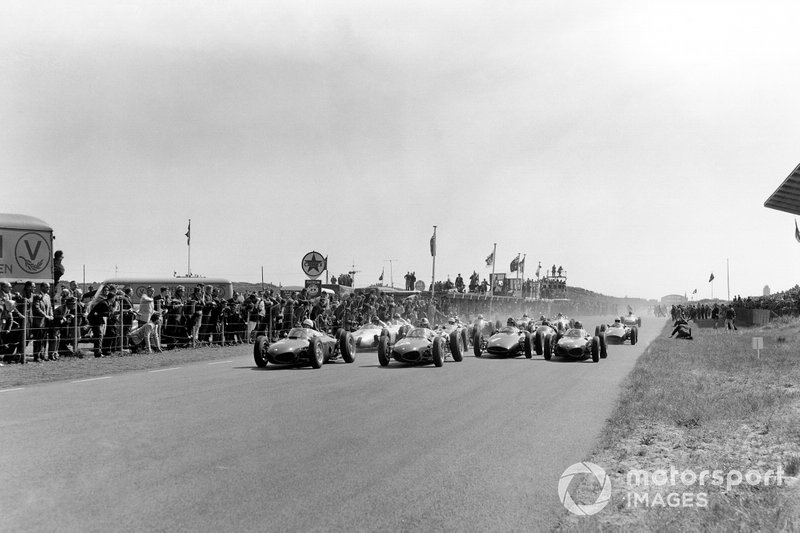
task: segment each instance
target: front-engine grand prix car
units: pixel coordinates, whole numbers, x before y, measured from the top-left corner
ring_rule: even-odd
[[[424,327],[419,327],[410,330],[403,338],[392,345],[389,341],[388,335],[381,337],[378,348],[378,358],[381,366],[388,366],[391,358],[401,363],[416,364],[433,364],[437,367],[442,367],[447,355],[452,355],[454,361],[459,362],[464,358],[461,348],[462,341],[460,330],[456,328],[449,332],[442,328],[435,330]]]
[[[325,333],[306,327],[299,327],[291,329],[286,337],[270,344],[266,336],[259,336],[256,340],[254,347],[254,359],[257,366],[261,368],[267,367],[267,363],[282,365],[299,364],[309,364],[314,368],[320,368],[325,362],[336,359],[340,356],[347,363],[355,362],[356,350],[355,341],[352,333],[340,330],[336,339]]]
[[[544,340],[544,359],[549,360],[554,356],[564,357],[575,360],[584,360],[591,357],[592,361],[596,363],[600,360],[604,342],[603,337],[596,335],[593,336],[581,327],[574,327],[565,332],[553,342],[553,337],[547,336]]]
[[[533,336],[529,331],[513,326],[506,326],[501,328],[486,340],[480,334],[476,332],[473,342],[474,355],[480,358],[484,350],[490,354],[508,357],[516,357],[523,354],[528,358],[531,358],[533,353]]]
[[[624,315],[620,317],[621,321],[623,325],[631,326],[635,325],[640,328],[642,324],[642,320],[640,316],[636,315],[631,311],[627,314],[629,315]]]

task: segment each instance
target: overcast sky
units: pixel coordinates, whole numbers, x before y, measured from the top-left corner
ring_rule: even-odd
[[[185,275],[187,268],[186,222],[192,219],[191,272],[239,281],[264,281],[302,284],[301,256],[314,249],[328,256],[331,273],[357,269],[356,286],[375,283],[382,271],[398,285],[409,270],[427,282],[431,276],[430,236],[437,225],[436,279],[489,272],[484,260],[497,242],[498,272],[505,272],[517,253],[527,254],[527,274],[532,276],[538,263],[564,266],[571,284],[610,295],[655,298],[674,293],[711,297],[710,273],[714,272],[713,296],[726,297],[726,259],[730,261],[730,294],[757,295],[767,283],[774,292],[800,283],[800,244],[794,240],[794,216],[762,207],[764,202],[800,161],[800,76],[797,34],[800,6],[797,1],[446,1],[125,2],[121,1],[0,2],[0,179],[3,211],[37,216],[53,226],[69,279],[97,281],[116,275]]]

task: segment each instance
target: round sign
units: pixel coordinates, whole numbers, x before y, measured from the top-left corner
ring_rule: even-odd
[[[417,280],[414,286],[417,291],[424,291],[425,289],[425,282],[420,280]]]
[[[28,274],[35,275],[41,273],[50,265],[50,245],[42,234],[33,232],[28,232],[21,236],[17,242],[15,248],[15,254],[19,267]]]
[[[301,261],[301,267],[303,271],[309,278],[314,279],[318,278],[326,268],[326,260],[319,252],[313,251],[306,254]]]

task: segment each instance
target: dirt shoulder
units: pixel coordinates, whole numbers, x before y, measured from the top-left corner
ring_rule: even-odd
[[[800,462],[800,323],[785,321],[761,328],[743,329],[729,333],[722,329],[693,329],[694,341],[669,339],[670,326],[650,345],[624,383],[620,400],[602,435],[599,446],[587,461],[601,467],[610,479],[611,499],[599,512],[590,516],[578,516],[566,511],[559,529],[587,531],[608,530],[728,531],[733,530],[800,531],[800,492],[797,479]],[[579,506],[602,501],[601,478],[581,473],[571,480],[567,492]],[[752,337],[763,337],[764,347],[759,358],[753,347]]]

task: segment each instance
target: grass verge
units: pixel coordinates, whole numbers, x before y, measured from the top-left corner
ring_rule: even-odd
[[[228,346],[208,345],[195,348],[167,350],[162,353],[146,354],[117,353],[101,358],[95,358],[90,353],[83,359],[75,357],[62,357],[57,361],[50,361],[42,363],[6,364],[0,369],[0,390],[49,382],[91,378],[132,371],[168,367],[195,362],[210,361],[249,354],[253,349],[251,343]]]
[[[626,530],[669,531],[720,531],[743,530],[800,531],[800,489],[797,478],[800,465],[800,322],[784,320],[761,328],[741,329],[737,332],[693,328],[694,341],[669,339],[670,326],[649,346],[623,384],[620,399],[601,436],[600,443],[588,461],[603,467],[611,481],[611,501],[599,512],[591,516],[576,516],[566,512],[558,529],[585,531]],[[601,485],[593,476],[581,475],[574,477],[568,490],[576,504],[591,504],[597,501]],[[752,337],[764,337],[764,346],[759,359],[752,348]],[[634,471],[649,472],[649,485],[638,482]],[[719,470],[723,481],[718,484],[709,476]],[[757,473],[761,476],[759,484],[748,484],[747,472],[755,482]],[[710,472],[700,486],[702,471]],[[780,486],[776,477],[779,470],[783,473]],[[737,485],[735,471],[744,477]],[[774,476],[768,480],[764,477],[770,469]]]

